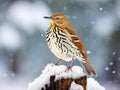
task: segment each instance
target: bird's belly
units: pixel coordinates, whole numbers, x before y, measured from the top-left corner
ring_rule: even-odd
[[[57,58],[67,61],[71,61],[73,59],[74,55],[74,51],[68,49],[70,49],[70,48],[66,46],[61,42],[62,43],[58,43],[55,38],[53,39],[51,39],[49,43],[48,41],[48,46],[52,52]]]
[[[80,54],[80,50],[76,47],[78,46],[75,46],[73,42],[70,42],[72,41],[68,38],[66,37],[68,36],[63,36],[65,35],[61,32],[60,31],[56,32],[53,30],[49,31],[48,31],[46,35],[46,40],[49,48],[56,57],[63,60],[67,61],[71,61],[73,59],[79,58]]]

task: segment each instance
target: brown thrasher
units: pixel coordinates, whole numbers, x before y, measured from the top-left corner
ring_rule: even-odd
[[[60,13],[55,13],[51,16],[49,17],[45,17],[43,18],[49,19],[51,20],[51,24],[49,28],[46,33],[46,40],[48,44],[48,46],[53,53],[58,59],[59,57],[59,59],[56,64],[57,64],[62,60],[67,61],[71,61],[71,62],[68,68],[69,70],[72,66],[72,63],[74,59],[78,59],[82,64],[86,70],[89,76],[90,75],[96,75],[96,72],[95,71],[89,62],[86,55],[86,51],[83,45],[78,37],[75,32],[67,18],[64,14]]]

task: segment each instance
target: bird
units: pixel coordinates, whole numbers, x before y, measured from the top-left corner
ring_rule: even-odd
[[[71,63],[69,65],[68,67],[68,70],[71,69],[73,61],[76,59],[78,59],[89,76],[94,75],[96,75],[96,72],[93,67],[90,63],[87,57],[86,50],[84,46],[77,35],[75,31],[72,27],[68,19],[63,13],[60,12],[54,13],[50,16],[46,16],[43,18],[51,20],[50,21],[50,25],[47,31],[46,32],[46,41],[48,45],[49,48],[54,55],[59,59],[56,63],[57,66],[61,60],[63,60]]]

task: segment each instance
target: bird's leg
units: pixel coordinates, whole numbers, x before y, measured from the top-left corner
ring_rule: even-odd
[[[57,65],[61,62],[61,60],[63,59],[58,59],[56,63],[54,64]]]
[[[72,63],[73,65],[74,58],[73,58],[66,70],[67,71],[71,70],[72,71],[71,67],[72,69]]]

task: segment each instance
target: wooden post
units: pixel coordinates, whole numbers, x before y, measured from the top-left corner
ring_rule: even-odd
[[[45,88],[41,88],[41,90],[69,90],[72,82],[74,81],[75,83],[81,85],[82,86],[84,90],[86,90],[87,81],[87,77],[86,76],[82,76],[82,77],[76,79],[70,78],[65,79],[63,78],[60,79],[55,81],[55,75],[51,76],[50,77],[50,83],[48,86],[46,83]]]

